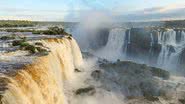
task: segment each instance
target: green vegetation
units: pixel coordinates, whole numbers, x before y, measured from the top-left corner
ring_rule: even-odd
[[[49,52],[46,48],[46,46],[45,48],[41,42],[38,42],[31,44],[26,41],[26,38],[22,38],[19,40],[15,40],[12,42],[12,46],[19,46],[21,50],[25,50],[28,51],[33,54],[36,53],[38,53],[40,55],[48,55],[49,53]]]
[[[34,34],[39,34],[52,35],[71,35],[67,33],[66,33],[63,28],[60,28],[56,26],[54,27],[49,27],[48,30],[39,30],[35,31],[37,30],[31,32]]]
[[[35,30],[27,29],[4,29],[4,31],[9,32],[33,32]]]
[[[0,27],[31,27],[37,24],[38,23],[30,21],[16,20],[0,20]]]
[[[25,42],[21,42],[20,44],[20,48],[26,47],[29,46],[29,43]]]
[[[0,37],[0,40],[8,40],[15,39],[15,35],[6,35],[8,36],[4,36]]]
[[[49,53],[50,52],[42,47],[36,47],[36,50],[42,55],[48,55]]]
[[[34,53],[36,53],[36,49],[35,46],[29,44],[24,46],[24,50],[26,50],[33,54]]]
[[[56,26],[54,27],[50,27],[46,30],[40,30],[26,29],[1,29],[1,31],[12,32],[32,32],[32,34],[38,34],[53,35],[70,35],[71,37],[71,34],[69,34],[66,32],[65,32],[63,28],[60,28]]]
[[[36,51],[36,50],[35,46],[31,45],[23,39],[21,40],[16,40],[12,42],[12,45],[15,46],[19,46],[21,50],[26,50],[30,52],[31,53],[35,53]]]
[[[18,46],[24,43],[26,41],[24,40],[16,40],[12,42],[12,46]]]

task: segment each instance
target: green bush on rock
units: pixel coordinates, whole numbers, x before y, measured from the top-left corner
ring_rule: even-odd
[[[31,32],[34,34],[39,34],[52,35],[71,35],[69,34],[66,32],[65,32],[63,28],[60,28],[56,26],[52,27],[50,27],[46,30],[35,30]]]
[[[40,54],[41,55],[48,55],[49,53],[49,52],[46,48],[46,46],[45,48],[41,42],[39,42],[33,43],[33,45],[27,42],[26,39],[27,38],[23,38],[20,40],[15,40],[12,42],[12,46],[19,46],[21,50],[25,50],[28,51],[33,54],[36,53]]]
[[[26,41],[24,40],[16,40],[12,42],[13,47],[14,46],[18,46],[22,44],[22,43]]]
[[[22,42],[21,44],[20,42],[20,48],[26,47],[30,45],[30,44],[26,42]]]
[[[32,53],[36,53],[36,49],[35,46],[31,45],[29,45],[25,47],[25,51],[26,50]]]
[[[42,47],[36,47],[36,49],[40,54],[44,55],[48,55],[49,53],[50,52]]]

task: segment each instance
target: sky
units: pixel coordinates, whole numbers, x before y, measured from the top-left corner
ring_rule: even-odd
[[[0,19],[22,19],[38,21],[79,21],[82,15],[94,12],[100,12],[112,17],[113,18],[117,20],[124,21],[148,21],[159,20],[180,19],[184,19],[185,17],[185,0],[0,0]]]

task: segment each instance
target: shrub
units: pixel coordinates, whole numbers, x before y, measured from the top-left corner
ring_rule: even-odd
[[[20,40],[16,40],[12,42],[13,47],[14,46],[18,46],[23,42],[25,41]]]
[[[33,29],[32,34],[43,34],[43,31],[39,30],[34,30]]]
[[[29,45],[25,47],[25,50],[27,50],[32,53],[36,53],[36,49],[35,46],[31,45]]]
[[[21,44],[20,42],[20,47],[23,48],[29,46],[30,44],[26,42],[22,42]]]
[[[44,55],[48,55],[49,54],[48,50],[45,49],[41,47],[36,47],[36,49],[40,54]]]
[[[65,35],[69,34],[65,32],[63,28],[60,28],[56,26],[54,27],[49,27],[48,30],[33,30],[32,33],[35,34],[40,34],[53,35]]]

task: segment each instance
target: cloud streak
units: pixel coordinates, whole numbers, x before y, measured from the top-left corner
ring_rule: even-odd
[[[78,21],[83,14],[86,13],[90,13],[94,11],[98,11],[103,12],[106,14],[109,14],[115,18],[115,20],[122,21],[147,21],[158,20],[181,19],[185,19],[185,3],[169,5],[164,6],[154,7],[136,10],[133,10],[133,8],[125,6],[126,4],[123,3],[123,1],[117,0],[106,0],[108,1],[102,0],[79,0],[77,1],[69,0],[65,3],[67,4],[62,4],[60,9],[53,8],[49,9],[43,8],[39,9],[21,8],[14,7],[10,8],[6,7],[0,7],[0,19],[25,19],[37,21]]]

